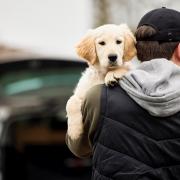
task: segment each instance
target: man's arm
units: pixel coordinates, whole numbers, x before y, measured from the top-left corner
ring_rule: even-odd
[[[95,86],[88,91],[86,97],[82,106],[83,127],[83,132],[79,138],[75,140],[72,140],[66,133],[66,143],[72,153],[81,158],[85,158],[91,156],[92,154],[92,142],[97,126],[100,116],[100,102],[102,85],[99,85]]]

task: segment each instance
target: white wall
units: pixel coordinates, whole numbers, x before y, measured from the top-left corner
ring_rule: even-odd
[[[73,47],[83,35],[93,24],[93,15],[92,0],[0,0],[0,43],[3,42],[8,43],[16,47],[20,47],[32,50],[38,53],[42,53],[46,55],[64,57],[77,57]],[[142,0],[109,0],[109,8],[111,12],[111,23],[120,24],[118,23],[126,22],[131,28],[135,29],[140,18],[148,11],[154,8],[165,6],[179,10],[180,10],[180,4],[179,0]]]
[[[3,42],[8,43],[16,47],[22,47],[27,49],[31,49],[36,52],[43,53],[48,55],[64,57],[76,57],[74,50],[74,46],[91,25],[91,0],[0,0],[0,43]]]

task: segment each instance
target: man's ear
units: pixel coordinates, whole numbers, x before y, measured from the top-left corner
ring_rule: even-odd
[[[76,46],[76,51],[79,56],[80,57],[86,60],[91,64],[93,65],[96,62],[97,58],[96,50],[95,45],[95,37],[94,39],[92,31],[94,30],[92,30],[88,32]]]
[[[180,42],[175,50],[176,54],[176,58],[178,58],[180,62]]]
[[[175,64],[180,65],[180,43],[179,43],[174,51],[173,55],[172,56],[172,60]]]
[[[132,59],[135,55],[136,56],[137,53],[135,45],[136,44],[136,40],[133,34],[129,28],[126,24],[122,24],[121,23],[120,28],[123,28],[124,32],[124,52],[123,59],[124,61],[128,61]]]
[[[179,59],[180,62],[180,42],[177,47],[177,55]]]

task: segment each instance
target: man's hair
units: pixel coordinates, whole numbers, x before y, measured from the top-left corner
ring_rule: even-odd
[[[136,45],[137,51],[137,56],[140,61],[146,61],[157,58],[165,58],[169,60],[171,59],[175,49],[179,43],[180,42],[161,42],[163,43],[156,41],[142,41],[138,40]],[[153,27],[144,25],[142,26],[141,26],[136,30],[135,35],[136,39],[141,39],[148,38],[156,34],[157,32]]]

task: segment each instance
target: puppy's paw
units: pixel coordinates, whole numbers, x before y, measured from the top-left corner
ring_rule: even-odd
[[[109,71],[106,75],[105,78],[105,82],[106,86],[113,86],[118,83],[118,79],[115,78],[113,71]]]
[[[108,72],[105,77],[105,84],[108,86],[113,86],[117,84],[118,84],[119,80],[127,73],[129,69],[125,68],[121,68],[111,71]]]

